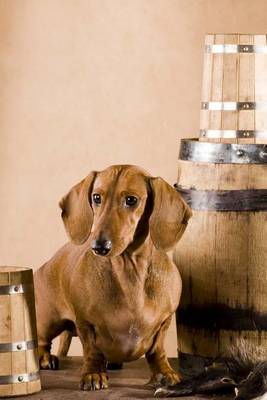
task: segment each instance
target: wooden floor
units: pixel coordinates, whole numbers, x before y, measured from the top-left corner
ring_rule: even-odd
[[[122,399],[126,400],[131,399],[153,399],[154,390],[146,385],[150,374],[144,358],[137,361],[129,363],[125,363],[122,370],[113,371],[109,371],[109,389],[89,392],[79,390],[78,387],[80,376],[80,370],[82,363],[82,357],[69,357],[61,361],[60,366],[60,370],[56,371],[41,371],[42,391],[34,395],[18,397],[18,400],[76,400],[83,399],[89,400],[94,399],[99,400],[106,399],[113,400]],[[177,368],[177,359],[170,359],[173,368]]]

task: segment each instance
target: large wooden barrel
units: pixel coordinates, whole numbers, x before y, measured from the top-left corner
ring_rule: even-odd
[[[193,215],[184,234],[174,251],[174,260],[182,275],[183,287],[181,303],[177,312],[178,348],[180,353],[209,357],[216,356],[225,350],[226,346],[241,337],[248,338],[251,342],[267,346],[267,146],[260,144],[237,144],[204,142],[197,139],[186,139],[181,142],[179,161],[177,189],[192,207]]]
[[[33,274],[31,269],[14,267],[0,267],[0,397],[16,396],[28,394],[40,391],[41,389],[39,371],[35,308],[33,281]]]
[[[200,140],[220,142],[245,143],[267,143],[267,56],[266,35],[216,34],[206,35],[205,44],[203,78],[201,105]]]

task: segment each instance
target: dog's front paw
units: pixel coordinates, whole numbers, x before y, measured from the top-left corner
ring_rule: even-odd
[[[174,371],[170,370],[169,372],[159,373],[153,375],[148,383],[148,385],[150,385],[154,387],[165,386],[173,386],[181,381],[180,375],[178,374]]]
[[[43,369],[58,370],[59,366],[59,361],[57,357],[48,353],[44,353],[39,359],[40,368]]]
[[[101,373],[97,373],[85,374],[82,378],[79,385],[80,389],[86,391],[103,389],[107,389],[108,387],[108,378],[106,373],[102,372]]]
[[[171,371],[163,375],[163,379],[162,377],[161,384],[163,384],[165,386],[173,386],[180,382],[181,380],[181,378],[179,374],[174,371]]]

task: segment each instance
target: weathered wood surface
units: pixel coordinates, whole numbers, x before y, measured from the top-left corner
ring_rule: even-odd
[[[206,108],[202,107],[200,115],[200,129],[204,131],[221,131],[216,133],[222,136],[217,138],[200,137],[200,140],[212,142],[243,143],[267,143],[267,132],[263,133],[259,138],[250,137],[246,137],[249,131],[267,131],[267,110],[266,106],[267,96],[267,54],[256,52],[238,52],[229,53],[225,52],[219,53],[208,52],[205,46],[223,45],[266,46],[266,35],[222,34],[207,34],[205,40],[205,45],[203,71],[202,92],[201,99],[202,103],[207,103]],[[233,110],[227,110],[227,105],[218,110],[209,109],[209,105],[213,102],[218,102],[223,103],[228,102],[241,103],[241,108]],[[226,138],[230,130],[239,131],[244,131],[244,136],[235,138]],[[256,103],[256,106],[251,109],[246,103]]]
[[[181,273],[183,282],[183,290],[181,302],[178,312],[178,347],[181,352],[211,357],[217,355],[225,350],[228,344],[241,337],[248,338],[256,344],[267,346],[267,257],[266,247],[267,227],[267,211],[227,211],[193,210],[193,215],[184,234],[174,252],[174,260]],[[258,190],[267,188],[267,165],[195,163],[188,161],[179,161],[178,184],[189,190],[199,191]]]
[[[122,370],[108,372],[109,378],[109,389],[91,392],[82,391],[78,389],[82,359],[81,357],[70,357],[60,360],[61,369],[57,371],[41,371],[42,391],[30,396],[24,396],[17,398],[21,400],[77,400],[81,399],[88,400],[97,400],[138,399],[155,399],[154,394],[154,389],[146,385],[149,378],[149,372],[148,367],[144,358],[138,360],[130,363],[125,363]],[[169,359],[173,368],[177,369],[177,359]],[[192,397],[180,398],[189,400],[192,399],[196,400],[199,397],[196,396]],[[206,399],[202,395],[201,400]],[[225,396],[222,399],[227,400]]]
[[[32,270],[24,268],[8,267],[0,267],[0,289],[3,294],[3,288],[18,287],[18,293],[0,295],[0,345],[6,344],[36,341],[34,348],[23,351],[10,351],[0,352],[0,377],[37,373],[39,370],[39,365],[37,351],[37,338],[35,314],[35,307],[33,287],[33,279]],[[0,384],[0,397],[19,395],[36,392],[40,390],[40,379],[37,378],[30,382],[21,382],[5,384]],[[24,287],[24,293],[19,293],[21,285]]]

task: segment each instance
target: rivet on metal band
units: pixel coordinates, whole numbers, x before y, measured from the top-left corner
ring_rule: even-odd
[[[233,111],[237,110],[239,111],[260,110],[267,110],[267,101],[257,102],[232,102],[228,101],[224,102],[219,102],[213,101],[211,102],[202,102],[201,105],[201,109],[203,110],[220,111]]]
[[[9,352],[11,352],[24,351],[33,349],[37,347],[37,342],[36,340],[32,340],[30,341],[24,341],[9,343],[1,343],[0,346],[0,353]]]
[[[258,130],[209,130],[201,129],[200,132],[200,137],[211,138],[224,138],[228,139],[243,138],[254,138],[267,140],[267,131],[263,130],[262,131]]]
[[[219,54],[226,53],[230,54],[243,53],[254,53],[267,54],[267,46],[265,45],[261,45],[239,44],[214,44],[212,45],[206,45],[205,48],[206,53],[212,53]]]
[[[267,164],[267,145],[259,144],[213,143],[204,141],[200,141],[197,139],[182,139],[181,141],[179,159],[185,161],[196,162],[213,163],[250,164]]]
[[[17,285],[10,285],[0,286],[0,295],[9,295],[25,293],[31,288],[32,288],[32,284],[19,284]]]
[[[34,372],[32,373],[26,374],[8,375],[4,376],[0,376],[0,385],[10,384],[17,383],[24,383],[34,381],[40,379],[40,375],[39,372]]]

